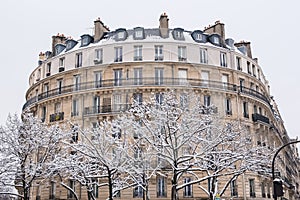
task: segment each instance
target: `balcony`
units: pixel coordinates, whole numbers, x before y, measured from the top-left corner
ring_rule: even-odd
[[[198,79],[178,78],[171,78],[159,77],[159,79],[156,77],[149,77],[147,78],[137,78],[120,79],[116,80],[112,79],[98,81],[84,82],[77,84],[68,85],[60,88],[55,88],[40,94],[36,97],[37,96],[33,97],[26,102],[23,107],[23,111],[27,107],[39,101],[60,95],[70,94],[73,92],[81,92],[87,90],[91,90],[108,89],[112,89],[116,87],[125,87],[127,88],[132,87],[134,88],[138,86],[153,87],[169,87],[167,86],[184,87],[197,88],[206,89],[219,90],[246,95],[259,99],[270,105],[268,98],[263,94],[258,92],[242,86],[238,86],[234,84],[226,84],[225,88],[223,82]],[[261,118],[253,117],[256,121]],[[76,91],[73,89],[76,88]]]
[[[261,121],[262,122],[269,124],[269,118],[266,117],[260,114],[256,113],[254,113],[253,115],[252,113],[252,118],[253,122]]]
[[[62,72],[66,69],[62,66],[59,67],[59,72]]]
[[[64,119],[64,112],[58,112],[60,113],[55,113],[50,115],[50,122],[52,122],[59,121]]]
[[[105,105],[99,106],[85,107],[84,112],[84,116],[95,115],[99,114],[114,113],[123,112],[129,109],[131,105],[132,104],[117,104],[115,105]]]
[[[187,58],[183,57],[178,57],[178,61],[185,62],[187,61]]]
[[[163,56],[162,55],[160,56],[155,56],[155,61],[163,61]]]
[[[142,61],[142,56],[134,56],[134,61]]]

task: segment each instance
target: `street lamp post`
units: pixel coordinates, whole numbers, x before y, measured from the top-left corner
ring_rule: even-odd
[[[273,188],[273,194],[274,200],[277,200],[277,196],[278,197],[282,196],[282,191],[276,191],[279,190],[277,189],[282,190],[282,185],[280,184],[282,184],[280,180],[275,180],[275,174],[274,170],[275,166],[274,168],[275,159],[279,152],[285,147],[291,144],[297,143],[300,142],[300,141],[292,141],[294,142],[290,142],[282,146],[278,149],[274,155],[272,163],[272,172]]]

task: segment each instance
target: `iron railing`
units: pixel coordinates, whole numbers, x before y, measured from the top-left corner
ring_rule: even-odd
[[[37,96],[31,98],[27,100],[23,107],[23,110],[32,104],[45,99],[60,95],[87,90],[93,90],[114,88],[131,87],[156,87],[160,86],[165,87],[184,87],[188,86],[194,88],[213,89],[239,93],[251,96],[259,99],[265,102],[270,105],[268,98],[263,94],[255,90],[241,86],[233,84],[216,81],[203,80],[199,79],[193,79],[171,78],[162,78],[158,79],[154,77],[149,78],[141,78],[119,79],[113,79],[97,81],[79,83],[53,89],[42,93]]]

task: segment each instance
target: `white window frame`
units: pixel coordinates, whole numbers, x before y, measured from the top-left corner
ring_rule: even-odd
[[[200,48],[200,63],[205,64],[209,63],[208,62],[207,51],[208,50],[204,48]]]

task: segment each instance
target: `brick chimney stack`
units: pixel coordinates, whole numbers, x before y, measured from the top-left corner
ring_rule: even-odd
[[[94,42],[96,42],[100,41],[104,34],[104,33],[109,32],[109,28],[105,26],[101,20],[99,19],[101,18],[99,18],[95,20],[94,23]]]
[[[220,35],[223,41],[225,41],[225,26],[223,22],[222,24],[219,20],[217,21],[216,21],[214,25],[210,25],[210,26],[205,28],[204,31],[204,33],[213,34],[215,33],[216,34]]]
[[[58,44],[65,44],[65,43],[67,39],[64,35],[65,34],[59,34],[59,32],[56,36],[52,36],[52,55],[55,55],[55,46]]]
[[[160,23],[159,27],[160,31],[161,37],[165,38],[169,37],[169,26],[168,22],[169,20],[167,15],[165,14],[167,13],[163,13],[160,17],[159,21]]]

